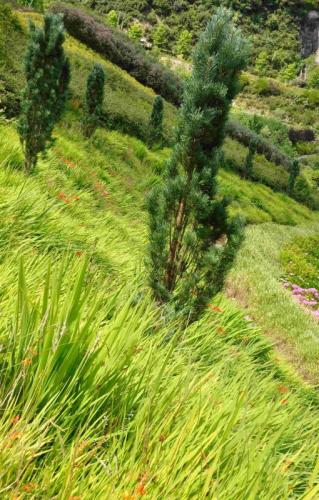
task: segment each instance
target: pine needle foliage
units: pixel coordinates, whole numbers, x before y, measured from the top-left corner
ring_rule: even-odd
[[[30,21],[30,39],[25,62],[26,85],[23,96],[22,105],[22,110],[19,123],[19,133],[25,156],[25,169],[28,173],[35,167],[39,154],[44,153],[52,143],[52,134],[54,126],[61,117],[65,104],[70,77],[70,64],[63,50],[64,36],[64,29],[61,16],[51,14],[44,17],[44,28],[38,28]]]
[[[153,103],[153,107],[150,119],[149,126],[149,144],[152,145],[157,144],[161,144],[163,137],[163,122],[164,102],[162,96],[156,96]]]
[[[100,64],[95,64],[91,72],[88,77],[87,83],[86,100],[86,114],[84,124],[84,132],[87,137],[91,136],[97,127],[99,123],[102,111],[104,96],[105,74],[103,69]]]
[[[149,200],[150,228],[150,283],[158,300],[162,303],[172,299],[175,309],[188,317],[189,321],[196,319],[210,299],[222,286],[225,274],[231,263],[242,238],[242,225],[239,220],[229,220],[227,210],[229,201],[218,194],[216,178],[220,161],[220,149],[223,143],[225,134],[225,126],[232,100],[239,91],[239,77],[241,70],[245,67],[249,51],[249,46],[240,33],[232,24],[230,11],[220,8],[213,17],[198,42],[193,56],[193,72],[186,84],[177,129],[177,139],[174,151],[168,165],[166,177],[162,186],[158,186],[151,194]]]

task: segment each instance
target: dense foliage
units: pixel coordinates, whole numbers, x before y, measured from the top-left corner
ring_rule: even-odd
[[[64,30],[62,21],[59,16],[47,15],[44,20],[44,28],[38,28],[30,22],[30,39],[26,57],[25,70],[27,83],[24,91],[22,105],[22,112],[19,123],[19,131],[25,155],[25,168],[28,172],[35,166],[39,154],[44,152],[52,140],[52,133],[54,126],[61,116],[65,104],[70,77],[69,62],[64,53],[63,47],[64,37]]]
[[[282,75],[284,80],[288,70],[294,79],[301,65],[299,32],[300,22],[307,10],[317,7],[316,0],[311,0],[304,2],[297,0],[211,0],[199,0],[195,2],[190,0],[182,0],[175,2],[168,0],[82,0],[82,3],[105,13],[112,9],[124,16],[124,25],[129,27],[136,18],[144,22],[150,39],[157,43],[157,30],[160,25],[165,34],[165,48],[179,54],[190,56],[189,43],[193,38],[193,44],[209,18],[215,11],[218,6],[223,5],[234,10],[236,23],[240,25],[246,34],[252,38],[254,50],[255,70],[260,74]]]
[[[94,50],[106,57],[111,61],[127,71],[140,82],[152,88],[163,97],[175,104],[180,103],[182,88],[182,84],[178,77],[170,71],[147,55],[144,50],[135,43],[129,40],[126,35],[115,30],[111,27],[97,21],[91,16],[81,10],[72,8],[59,4],[53,7],[54,12],[58,12],[63,14],[64,23],[67,30],[70,34]]]
[[[185,84],[185,90],[177,128],[177,142],[171,159],[169,163],[164,185],[155,189],[149,201],[150,223],[150,282],[156,296],[161,302],[173,298],[177,310],[181,310],[191,319],[196,318],[210,299],[221,287],[225,272],[233,258],[241,237],[239,223],[228,219],[228,200],[218,197],[216,178],[220,160],[220,148],[224,142],[225,126],[231,103],[239,89],[238,77],[247,60],[247,46],[240,34],[232,25],[229,12],[221,8],[210,22],[200,39],[194,53],[192,75]],[[213,58],[216,64],[211,64]]]

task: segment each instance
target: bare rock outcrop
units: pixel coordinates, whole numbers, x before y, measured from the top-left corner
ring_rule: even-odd
[[[313,54],[317,54],[319,60],[319,11],[313,10],[307,14],[302,24],[301,31],[302,56],[307,57]]]

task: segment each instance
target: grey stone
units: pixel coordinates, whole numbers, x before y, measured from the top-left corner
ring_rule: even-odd
[[[303,22],[301,28],[301,44],[302,48],[301,51],[303,57],[307,57],[313,54],[316,54],[319,49],[319,11],[314,10],[308,13]]]

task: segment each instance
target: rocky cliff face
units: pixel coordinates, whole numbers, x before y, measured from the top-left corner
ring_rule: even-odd
[[[301,32],[302,52],[302,56],[305,57],[318,53],[319,49],[319,11],[310,11],[302,24]]]

